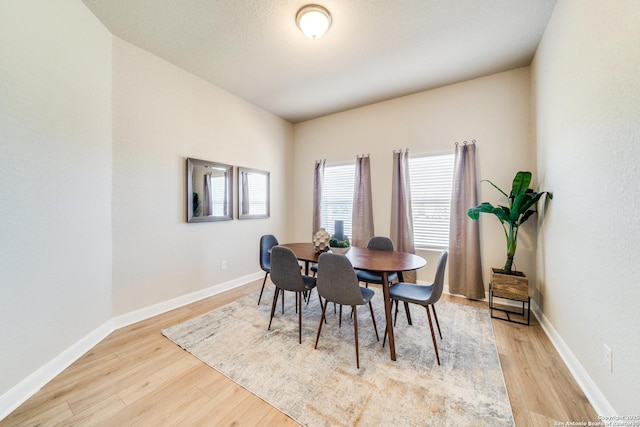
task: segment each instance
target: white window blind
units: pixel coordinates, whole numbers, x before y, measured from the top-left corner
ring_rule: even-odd
[[[211,196],[210,196],[213,203],[213,210],[212,215],[217,216],[222,216],[227,214],[224,211],[226,200],[225,196],[226,192],[226,175],[211,175],[210,184]]]
[[[352,235],[352,212],[354,185],[355,163],[350,165],[330,166],[325,166],[321,207],[321,226],[331,235],[335,233],[335,220],[344,220],[344,233],[351,241]]]
[[[252,215],[266,215],[267,213],[266,206],[267,208],[266,198],[268,193],[267,180],[267,176],[263,174],[253,173],[247,174],[248,189],[249,211]]]
[[[449,243],[450,208],[451,203],[454,161],[454,154],[409,158],[409,165],[415,247],[421,248],[439,248],[448,247]]]

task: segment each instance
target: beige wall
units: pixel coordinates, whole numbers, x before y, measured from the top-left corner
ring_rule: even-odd
[[[114,318],[127,317],[115,324],[138,319],[154,311],[144,310],[156,304],[165,309],[169,300],[212,289],[220,284],[238,284],[261,275],[258,260],[259,235],[273,233],[283,240],[293,239],[288,225],[291,201],[292,125],[147,53],[112,36],[81,2],[74,0],[24,1],[5,4],[0,15],[0,172],[0,338],[0,419],[113,329]],[[271,171],[271,219],[194,224],[186,224],[186,160],[187,156]],[[219,268],[222,259],[227,260],[227,270]]]
[[[636,304],[640,299],[636,254],[640,252],[640,224],[635,215],[640,203],[637,195],[640,122],[640,44],[637,34],[640,8],[635,0],[619,0],[614,7],[597,1],[559,0],[532,67],[532,94],[528,67],[320,118],[293,126],[109,34],[81,2],[75,0],[37,1],[26,0],[4,3],[0,19],[0,281],[0,415],[36,390],[23,384],[40,370],[51,376],[87,344],[86,336],[104,331],[110,319],[184,295],[258,274],[258,237],[271,231],[283,241],[310,239],[313,160],[326,157],[328,164],[353,162],[357,154],[371,153],[376,234],[389,235],[391,150],[408,147],[412,155],[451,152],[455,141],[477,139],[479,177],[507,186],[517,169],[533,169],[541,188],[555,192],[539,234],[536,266],[535,226],[525,228],[516,258],[519,268],[531,274],[536,285],[535,297],[546,327],[587,392],[601,398],[603,412],[635,414],[640,396],[639,347]],[[185,157],[199,158],[271,171],[271,219],[198,224],[185,223]],[[502,265],[505,250],[502,232],[496,220],[488,217],[480,222],[486,282],[490,266]],[[613,373],[603,365],[602,344],[613,348]],[[493,189],[482,184],[480,200],[500,201]],[[432,270],[421,270],[419,280],[431,280]],[[222,258],[228,261],[228,270],[219,269]],[[434,254],[424,253],[434,266]],[[44,376],[28,382],[36,386]]]
[[[595,395],[601,391],[617,414],[638,414],[640,403],[640,343],[638,308],[640,296],[638,255],[640,251],[639,189],[640,129],[640,3],[635,0],[620,0],[612,4],[595,0],[559,0],[534,60],[533,73],[536,102],[537,161],[542,185],[555,194],[545,219],[540,237],[536,299],[553,330],[584,370],[583,387],[592,388]],[[603,363],[603,344],[613,349],[613,373]]]
[[[3,2],[0,17],[0,419],[3,411],[3,394],[111,318],[111,36],[81,2],[73,0]]]
[[[313,172],[315,159],[326,159],[327,165],[354,162],[357,154],[370,153],[375,231],[377,235],[390,236],[390,216],[392,150],[409,147],[410,155],[453,153],[455,141],[476,140],[478,156],[478,178],[491,180],[497,184],[509,188],[514,175],[518,170],[531,170],[535,165],[531,148],[529,67],[519,69],[396,99],[297,124],[294,129],[296,145],[293,168],[296,179],[293,184],[295,196],[295,237],[299,240],[307,240],[311,237]],[[506,258],[506,244],[501,226],[497,219],[488,217],[481,220],[482,245],[486,287],[491,266],[502,267]],[[535,241],[531,227],[525,227],[516,257],[517,267],[529,274],[534,275]],[[428,260],[428,266],[418,272],[418,280],[432,281],[438,252],[420,251]],[[486,183],[480,186],[480,201],[504,202],[498,197],[499,193]]]
[[[288,184],[291,180],[292,125],[114,36],[113,47],[113,243],[113,299],[114,315],[121,315],[178,297],[250,275],[259,272],[258,243],[261,234],[272,233],[284,241],[292,237],[287,226],[290,213]],[[271,171],[271,218],[202,223],[186,223],[186,161],[188,157]],[[220,269],[222,260],[226,260],[228,269]],[[237,194],[235,194],[236,214],[237,218]]]

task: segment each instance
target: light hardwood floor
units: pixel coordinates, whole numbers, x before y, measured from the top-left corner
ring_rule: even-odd
[[[49,383],[1,422],[0,426],[98,425],[113,426],[133,425],[150,426],[170,425],[253,426],[257,425],[298,426],[296,422],[181,349],[160,334],[162,329],[207,312],[260,289],[261,280],[248,285],[226,292],[115,331]],[[538,323],[532,318],[532,325],[528,327],[493,319],[493,325],[498,349],[516,426],[553,426],[555,421],[597,421],[597,415],[572,377]],[[487,303],[446,296],[450,301],[487,308]],[[268,283],[265,294],[272,295],[273,285]]]

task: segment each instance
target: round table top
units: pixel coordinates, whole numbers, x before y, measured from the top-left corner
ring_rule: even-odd
[[[379,272],[391,272],[416,270],[425,266],[427,261],[418,255],[397,251],[387,251],[356,247],[352,247],[344,254],[350,261],[354,268]],[[313,243],[289,243],[280,245],[292,250],[298,259],[311,262],[318,262],[319,254],[314,249]]]

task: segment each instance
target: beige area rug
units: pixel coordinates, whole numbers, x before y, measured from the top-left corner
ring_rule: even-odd
[[[360,369],[356,368],[352,321],[349,307],[343,310],[342,328],[338,328],[338,317],[330,306],[317,350],[314,345],[321,312],[317,294],[314,289],[309,305],[303,306],[303,342],[298,344],[297,317],[292,293],[286,294],[284,315],[279,301],[271,331],[267,331],[272,293],[264,292],[261,306],[257,306],[257,293],[162,331],[165,336],[210,366],[305,426],[513,426],[512,413],[500,365],[488,311],[444,301],[438,303],[437,308],[443,339],[438,338],[441,366],[437,364],[425,311],[422,307],[411,305],[413,326],[409,326],[401,308],[395,330],[397,361],[390,361],[388,345],[381,347],[385,324],[383,302],[379,289],[373,301],[381,342],[376,341],[368,306],[359,307],[358,320],[360,352]]]

